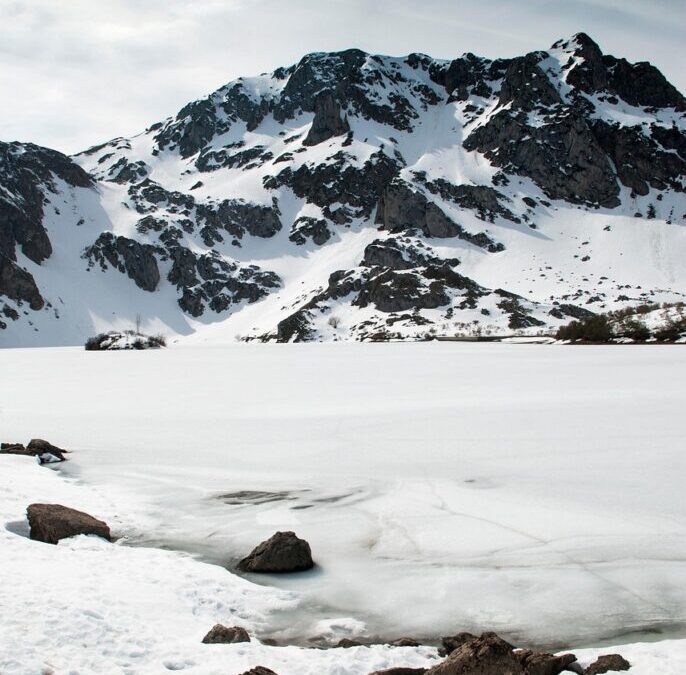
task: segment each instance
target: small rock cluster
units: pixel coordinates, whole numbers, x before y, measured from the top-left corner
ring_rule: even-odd
[[[68,458],[64,456],[68,451],[53,445],[47,441],[40,439],[31,439],[29,443],[26,447],[20,443],[0,443],[0,454],[8,454],[32,456],[36,457],[41,464],[60,462],[64,461]]]

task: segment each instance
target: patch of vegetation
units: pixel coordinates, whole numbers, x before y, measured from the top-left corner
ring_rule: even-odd
[[[575,321],[559,328],[556,335],[556,339],[573,342],[605,343],[622,341],[643,342],[649,341],[658,342],[675,342],[686,337],[686,317],[684,302],[663,304],[649,303],[614,311]],[[656,313],[658,317],[652,317],[653,330],[645,323],[650,313]]]
[[[91,351],[124,350],[139,350],[160,348],[166,346],[166,338],[161,335],[155,335],[151,336],[132,330],[126,330],[124,331],[112,331],[105,333],[101,333],[88,339],[84,345],[86,350]]]

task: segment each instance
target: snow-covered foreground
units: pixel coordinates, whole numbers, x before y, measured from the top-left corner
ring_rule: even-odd
[[[197,672],[212,672],[213,647],[196,644],[212,623],[234,617],[259,635],[298,640],[364,635],[433,637],[459,630],[495,630],[521,644],[578,645],[629,641],[628,635],[650,629],[653,637],[682,636],[686,617],[686,508],[682,486],[685,465],[682,415],[686,398],[686,349],[660,346],[584,347],[439,343],[408,344],[235,345],[224,347],[182,347],[148,352],[88,353],[78,349],[0,350],[0,426],[3,440],[25,441],[39,435],[75,452],[60,472],[78,475],[89,487],[68,482],[25,459],[2,457],[3,473],[13,481],[2,497],[4,521],[19,521],[28,502],[58,500],[110,520],[132,543],[159,543],[196,552],[229,566],[276,529],[292,529],[310,541],[319,569],[293,577],[257,579],[286,589],[260,588],[178,553],[81,541],[50,548],[2,531],[2,575],[18,581],[2,588],[2,614],[14,616],[5,652],[24,665],[30,656],[67,667],[107,671],[105,657],[138,665],[144,673],[193,661]],[[378,647],[327,652],[258,646],[217,648],[224,673],[235,655],[236,673],[259,662],[280,673],[365,673],[385,663],[419,664],[431,653]],[[686,660],[683,641],[620,648],[642,674],[680,672]],[[56,620],[62,611],[79,619],[53,633],[41,621]],[[90,635],[105,648],[83,649]],[[275,493],[268,495],[235,495],[247,491]],[[0,673],[12,667],[0,660]]]
[[[404,664],[422,665],[436,661],[435,650],[428,648],[411,649],[382,646],[344,650],[307,650],[296,647],[268,647],[257,643],[230,645],[202,645],[202,637],[215,622],[244,626],[254,634],[264,628],[267,613],[295,602],[290,594],[254,585],[218,567],[194,561],[189,555],[155,549],[127,547],[125,539],[113,545],[99,538],[82,536],[63,541],[57,546],[32,541],[25,536],[25,506],[36,501],[67,503],[107,518],[118,534],[126,533],[127,525],[118,515],[122,509],[99,491],[70,482],[26,457],[4,456],[0,458],[3,483],[0,492],[0,551],[0,612],[3,620],[0,635],[0,673],[28,675],[106,673],[167,673],[171,671],[210,674],[235,675],[257,665],[269,666],[281,675],[350,675],[370,672],[376,668]]]

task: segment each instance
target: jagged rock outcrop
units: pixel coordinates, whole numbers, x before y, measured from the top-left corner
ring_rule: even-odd
[[[34,277],[28,272],[22,268],[3,253],[0,253],[0,294],[17,301],[22,302],[26,302],[32,310],[36,311],[41,309],[45,303],[36,284]]]
[[[446,238],[457,237],[491,252],[503,251],[504,247],[501,243],[496,243],[485,233],[472,234],[446,215],[436,204],[428,200],[426,196],[403,181],[395,180],[386,187],[379,200],[377,208],[376,222],[384,229],[394,233],[404,232],[410,230],[419,231],[427,237]]]
[[[340,104],[336,100],[332,91],[327,90],[322,92],[315,98],[314,107],[314,118],[308,134],[303,141],[303,145],[308,146],[313,146],[336,136],[340,136],[346,134],[351,130],[347,119],[342,112]]]
[[[322,246],[331,238],[332,234],[325,219],[302,216],[294,221],[289,236],[289,240],[300,245],[305,244],[309,239],[318,246]]]
[[[349,223],[353,218],[369,218],[383,190],[397,174],[402,166],[398,159],[393,159],[381,150],[373,155],[359,168],[355,165],[353,156],[342,150],[329,157],[326,163],[315,165],[304,164],[294,171],[290,168],[284,169],[275,176],[264,179],[264,185],[267,189],[275,190],[283,186],[289,187],[296,195],[321,208],[324,216],[333,222],[339,224]]]
[[[151,292],[155,290],[160,280],[160,275],[154,247],[123,236],[116,236],[110,232],[105,232],[99,236],[95,242],[84,251],[83,257],[88,260],[90,268],[97,262],[103,270],[107,270],[108,265],[121,272],[125,272],[135,283],[140,289]]]
[[[560,199],[575,203],[615,207],[619,205],[619,187],[609,160],[584,118],[572,109],[566,109],[540,126],[528,126],[525,116],[515,115],[505,110],[498,112],[484,125],[474,130],[463,144],[466,149],[481,152],[495,165],[507,171],[531,178],[551,199]]]

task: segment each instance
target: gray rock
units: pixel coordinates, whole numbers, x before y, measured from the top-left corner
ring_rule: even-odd
[[[492,252],[497,252],[504,249],[503,245],[495,242],[485,233],[472,234],[451,219],[433,202],[429,202],[425,195],[414,189],[406,181],[394,180],[385,189],[378,203],[376,221],[383,229],[396,233],[411,230],[418,230],[428,237],[446,238],[457,237]]]
[[[226,644],[250,642],[250,636],[244,628],[238,626],[228,627],[221,624],[215,624],[209,632],[204,637],[202,642],[206,644]]]
[[[23,269],[15,262],[11,260],[0,252],[0,294],[17,301],[22,302],[27,302],[32,310],[36,311],[42,309],[45,303],[39,291],[34,278],[30,273]]]
[[[97,238],[95,242],[84,251],[83,258],[89,261],[89,267],[98,262],[103,270],[109,265],[128,276],[143,290],[151,292],[155,290],[160,280],[160,274],[155,255],[156,251],[155,247],[123,236],[117,236],[110,232],[104,232]]]
[[[82,534],[99,536],[109,541],[111,540],[110,530],[107,524],[86,513],[58,504],[32,504],[26,509],[30,528],[30,538],[47,543],[56,544],[62,539]]]
[[[325,90],[316,96],[314,103],[314,118],[309,131],[306,137],[303,141],[303,145],[308,146],[313,146],[334,137],[344,135],[350,131],[350,127],[346,116],[342,113],[340,104],[334,96],[333,90]]]
[[[239,562],[239,569],[246,572],[269,573],[281,573],[301,571],[311,569],[314,565],[309,544],[304,540],[297,537],[293,531],[275,533],[271,538],[261,543],[245,558]]]

